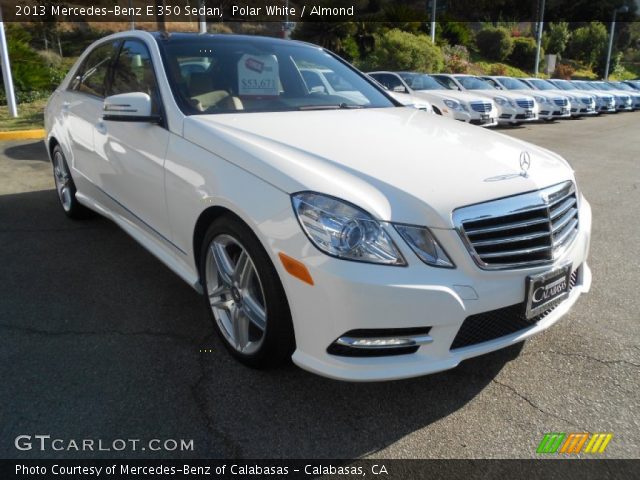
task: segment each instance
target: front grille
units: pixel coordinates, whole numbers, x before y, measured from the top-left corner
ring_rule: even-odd
[[[491,103],[487,102],[470,102],[470,106],[474,111],[483,113],[490,112],[492,108],[492,107]]]
[[[493,340],[524,330],[533,326],[552,312],[558,305],[553,306],[549,309],[530,319],[525,318],[525,302],[498,309],[469,316],[463,322],[451,346],[451,350],[470,346]],[[576,285],[579,269],[572,271],[569,282],[569,292]]]
[[[578,208],[576,191],[573,182],[569,181],[540,190],[457,209],[453,213],[454,223],[474,260],[481,269],[493,269],[518,268],[550,263],[561,254],[572,242],[578,232]]]
[[[590,97],[584,97],[582,98],[581,99],[582,103],[587,105],[591,104],[592,101]]]
[[[565,98],[556,98],[555,97],[554,102],[557,106],[559,106],[563,107],[568,105],[568,100]]]
[[[521,107],[522,108],[529,109],[533,108],[534,104],[534,102],[531,98],[530,100],[524,99],[517,99],[516,101],[517,105]]]

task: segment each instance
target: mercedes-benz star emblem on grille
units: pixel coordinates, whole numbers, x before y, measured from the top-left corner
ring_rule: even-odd
[[[527,173],[531,165],[531,161],[530,154],[526,151],[522,151],[519,159],[521,171],[521,175],[525,177],[527,176]]]

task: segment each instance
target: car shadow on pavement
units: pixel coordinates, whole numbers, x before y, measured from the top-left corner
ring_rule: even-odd
[[[43,139],[30,142],[26,143],[24,141],[14,142],[9,141],[5,142],[0,142],[0,155],[3,155],[13,160],[39,160],[47,163],[49,160],[46,154],[46,150]]]
[[[362,384],[339,382],[312,375],[291,365],[271,372],[248,369],[232,359],[214,333],[201,297],[110,221],[97,217],[77,223],[64,217],[54,190],[0,196],[0,285],[0,369],[5,388],[0,389],[0,438],[0,458],[113,458],[115,452],[17,451],[12,440],[19,435],[47,434],[62,439],[101,438],[108,442],[118,438],[161,439],[193,439],[195,450],[160,452],[128,451],[117,455],[132,458],[355,458],[378,451],[460,409],[485,389],[506,363],[519,355],[522,344],[475,359],[445,373],[402,381]]]

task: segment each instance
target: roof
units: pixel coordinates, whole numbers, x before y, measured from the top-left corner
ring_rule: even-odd
[[[251,42],[266,45],[289,45],[293,44],[304,45],[316,48],[322,48],[310,43],[292,40],[287,40],[274,37],[247,35],[225,34],[216,34],[186,33],[182,32],[170,33],[156,31],[154,32],[148,32],[158,41],[164,44],[185,43],[201,40],[212,40],[217,42],[232,43]]]

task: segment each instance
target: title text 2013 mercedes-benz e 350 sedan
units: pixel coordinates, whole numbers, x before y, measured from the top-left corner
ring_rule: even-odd
[[[242,362],[259,368],[291,359],[302,368],[336,379],[363,381],[410,377],[452,368],[464,359],[517,343],[557,322],[591,285],[587,262],[592,214],[567,162],[552,152],[505,136],[399,105],[375,82],[323,48],[297,42],[257,37],[178,34],[164,35],[133,31],[102,38],[85,52],[52,97],[46,109],[47,142],[61,205],[69,217],[82,217],[90,208],[114,221],[204,296],[215,326],[228,350]],[[307,85],[300,70],[309,67],[328,72],[336,86],[332,91]]]

